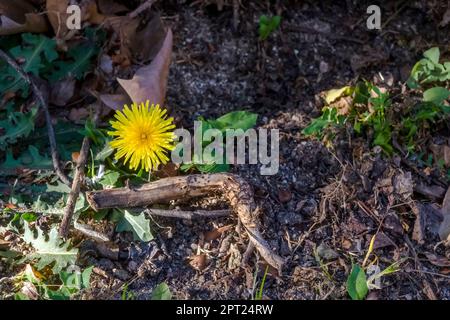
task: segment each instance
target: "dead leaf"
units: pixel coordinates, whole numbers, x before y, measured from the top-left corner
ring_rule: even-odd
[[[439,25],[440,27],[444,27],[448,25],[450,22],[450,3],[449,1],[447,9],[443,16],[442,20]]]
[[[84,121],[90,114],[88,109],[81,107],[79,108],[72,108],[69,114],[69,120],[73,121],[75,123],[83,123]]]
[[[278,197],[280,201],[280,202],[285,203],[290,202],[292,198],[292,194],[290,190],[286,189],[279,189],[278,192]]]
[[[0,0],[0,35],[9,35],[26,32],[41,33],[47,31],[49,27],[44,15],[41,15],[35,12],[34,6],[25,0],[18,0],[14,1],[8,0]]]
[[[205,269],[207,260],[206,258],[207,258],[205,254],[198,254],[191,257],[189,262],[190,266],[199,271],[201,271]]]
[[[163,107],[167,86],[167,81],[172,52],[172,45],[173,37],[172,32],[169,28],[162,47],[156,56],[150,64],[137,70],[137,71],[133,78],[129,80],[123,79],[117,79],[119,83],[124,89],[133,102],[140,103],[149,100],[153,104],[158,104]]]
[[[439,235],[441,240],[445,240],[449,241],[450,239],[450,187],[449,187],[445,195],[442,206],[441,211],[441,213],[443,217],[443,219],[439,227]]]
[[[101,70],[107,74],[112,74],[114,70],[113,67],[113,62],[111,57],[105,54],[101,56],[99,66]]]
[[[48,13],[48,18],[52,27],[57,38],[63,38],[67,34],[68,30],[66,23],[69,16],[67,13],[67,9],[69,5],[69,0],[46,0],[46,9]]]
[[[16,209],[17,207],[17,206],[11,203],[7,203],[5,206],[6,208],[11,209]]]
[[[239,250],[236,244],[231,243],[230,245],[229,252],[228,266],[228,270],[233,270],[240,267],[242,259],[242,255]]]
[[[327,245],[325,243],[321,243],[317,248],[317,253],[319,257],[326,261],[333,260],[337,259],[339,256],[337,252],[332,249]]]
[[[428,203],[421,203],[417,202],[412,204],[411,208],[413,212],[416,216],[412,237],[412,239],[416,241],[420,244],[424,244],[428,232],[432,237],[438,236],[438,231],[440,223],[442,220],[442,216],[441,211],[436,208],[432,205]]]
[[[84,10],[83,21],[87,21],[92,24],[97,25],[102,24],[105,20],[108,17],[98,12],[98,10],[97,5],[95,1],[91,1],[85,6]]]
[[[163,44],[166,34],[161,20],[159,15],[155,13],[149,13],[152,15],[147,18],[148,22],[146,25],[142,26],[142,19],[138,17],[131,19],[128,17],[121,17],[121,22],[119,26],[119,32],[121,40],[121,53],[128,57],[131,61],[133,59],[142,62],[150,61],[155,58]]]
[[[11,243],[10,241],[6,241],[2,239],[0,239],[0,249],[3,250],[8,249],[10,247]]]
[[[99,9],[101,13],[108,15],[114,15],[119,13],[123,13],[129,11],[129,9],[125,6],[113,0],[98,0],[98,9]]]
[[[27,281],[23,283],[23,286],[21,290],[21,293],[28,297],[31,300],[38,300],[39,296],[37,289],[33,283]]]
[[[334,103],[331,105],[337,109],[338,115],[348,115],[351,109],[352,105],[352,98],[350,97],[342,97]]]
[[[379,249],[395,245],[393,241],[384,233],[382,232],[378,232],[376,235],[373,247],[373,250]],[[366,238],[369,243],[372,237],[371,235],[367,235]]]
[[[175,164],[171,162],[166,163],[168,164],[162,165],[160,169],[154,173],[155,177],[162,178],[173,177],[178,175],[179,173],[179,165]]]
[[[100,99],[105,105],[114,110],[121,110],[125,104],[129,104],[131,102],[130,101],[129,97],[123,94],[101,94],[99,97]]]
[[[443,145],[431,144],[430,147],[429,147],[433,155],[433,158],[437,161],[443,160],[446,167],[450,166],[450,147],[447,145]]]
[[[227,231],[232,228],[233,225],[226,225],[207,232],[206,232],[204,237],[205,241],[212,241],[218,239],[221,235]]]
[[[352,246],[352,242],[351,241],[347,239],[343,239],[342,244],[342,248],[346,250],[350,250]]]
[[[450,267],[450,261],[448,258],[440,256],[430,253],[425,253],[425,255],[429,261],[431,263],[439,267]]]
[[[72,152],[71,156],[72,158],[72,162],[77,163],[78,161],[78,157],[79,159],[80,153],[78,152]]]
[[[393,179],[393,184],[395,192],[400,195],[405,199],[407,199],[411,197],[413,193],[413,182],[411,172],[408,172],[396,175]]]
[[[68,102],[72,98],[74,94],[76,80],[72,78],[68,78],[61,81],[56,82],[55,85],[52,86],[50,94],[50,102],[55,105],[58,106],[65,106]]]

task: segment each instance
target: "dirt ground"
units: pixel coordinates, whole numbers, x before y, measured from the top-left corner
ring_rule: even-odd
[[[191,129],[197,117],[214,118],[234,110],[247,110],[258,114],[258,127],[280,130],[280,168],[277,175],[261,176],[258,165],[233,166],[232,172],[244,177],[253,187],[265,238],[273,249],[287,261],[281,275],[270,267],[263,292],[263,299],[347,299],[346,282],[353,261],[362,264],[373,235],[377,234],[373,251],[381,268],[385,268],[395,261],[403,260],[398,272],[382,278],[379,290],[371,290],[368,299],[450,299],[450,270],[439,265],[433,257],[450,257],[450,250],[439,244],[436,228],[441,218],[438,208],[442,199],[430,199],[409,190],[404,192],[395,186],[402,179],[417,181],[416,172],[395,157],[389,159],[362,140],[344,140],[330,149],[317,140],[306,137],[300,133],[323,108],[320,92],[354,83],[359,79],[397,83],[406,81],[412,67],[424,50],[436,45],[446,49],[450,40],[449,26],[439,27],[444,1],[392,1],[382,5],[382,30],[368,31],[365,20],[367,4],[363,1],[241,1],[238,18],[238,28],[234,29],[233,6],[226,1],[221,11],[213,1],[209,4],[180,0],[162,2],[155,5],[166,25],[171,27],[174,35],[174,53],[169,77],[167,101],[178,126]],[[84,243],[81,263],[96,266],[91,289],[83,294],[83,298],[119,299],[125,286],[139,299],[147,299],[155,286],[165,280],[176,299],[252,299],[267,266],[256,251],[252,252],[245,267],[240,264],[246,252],[248,241],[236,216],[226,218],[188,221],[152,217],[155,240],[148,243],[133,243],[123,234],[116,234],[115,243],[123,249],[122,260],[115,261],[89,254],[89,240]],[[258,18],[264,14],[281,14],[281,27],[264,42],[258,41]],[[192,207],[223,207],[219,196],[188,205]],[[425,216],[426,222],[421,242],[414,236],[416,219]],[[204,239],[211,231],[224,226],[231,226],[220,237],[209,241]]]
[[[402,7],[401,1],[384,5],[382,21],[386,24],[381,31],[368,31],[365,26],[365,4],[349,1],[340,3],[303,1],[273,4],[241,1],[238,30],[233,30],[233,6],[225,6],[220,12],[215,4],[203,6],[171,1],[159,7],[165,22],[174,30],[174,57],[170,72],[167,100],[179,124],[190,129],[197,116],[212,118],[234,110],[248,110],[259,114],[258,126],[280,129],[280,149],[281,161],[279,173],[273,176],[260,176],[258,166],[237,166],[232,171],[248,179],[254,189],[257,203],[262,209],[260,216],[266,237],[272,246],[287,262],[282,276],[270,271],[264,289],[264,297],[268,299],[347,299],[345,282],[353,261],[362,263],[373,233],[382,231],[375,243],[375,252],[381,266],[386,267],[394,261],[405,258],[399,272],[383,278],[381,290],[373,290],[368,297],[372,299],[405,299],[450,298],[449,276],[439,273],[439,268],[425,257],[430,251],[447,257],[450,252],[442,247],[432,249],[438,241],[435,234],[427,235],[422,245],[411,239],[415,218],[412,208],[420,206],[432,207],[430,201],[414,194],[404,198],[381,185],[382,181],[407,174],[411,170],[372,151],[367,145],[343,143],[329,151],[320,142],[306,138],[299,133],[321,110],[320,92],[355,82],[357,78],[373,79],[380,74],[394,83],[404,82],[421,52],[430,46],[446,46],[449,42],[449,28],[438,29],[431,4],[418,1]],[[250,299],[255,292],[254,279],[261,279],[265,266],[256,253],[252,254],[247,267],[241,268],[232,261],[243,256],[248,242],[235,217],[187,223],[166,219],[157,219],[158,237],[155,241],[137,246],[130,251],[133,259],[118,263],[104,259],[96,262],[116,275],[116,280],[100,280],[92,294],[97,297],[118,297],[124,281],[130,282],[128,288],[144,299],[158,282],[166,281],[176,297],[182,299]],[[259,16],[268,13],[282,13],[281,28],[264,43],[258,42],[256,26]],[[204,270],[198,271],[189,264],[189,258],[195,255],[205,233],[225,225],[233,226],[219,238],[203,245],[207,256]]]

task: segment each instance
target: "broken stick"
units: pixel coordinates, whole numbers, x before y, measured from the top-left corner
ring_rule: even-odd
[[[59,160],[59,155],[57,149],[55,135],[48,107],[42,93],[38,88],[34,81],[32,81],[30,77],[16,62],[16,61],[7,54],[2,50],[0,48],[0,58],[1,58],[12,67],[31,88],[38,101],[41,108],[43,109],[46,121],[47,129],[51,152],[53,166],[57,175],[63,183],[69,186],[71,185],[70,179],[66,176],[61,167]]]
[[[175,210],[169,210],[149,208],[145,212],[151,215],[161,216],[165,217],[174,218],[179,218],[188,220],[192,220],[196,218],[216,218],[230,215],[232,211],[228,209],[220,210],[213,210],[209,211],[205,210],[195,210],[191,211]]]
[[[154,204],[166,203],[172,200],[186,199],[220,193],[225,196],[234,212],[236,212],[245,229],[251,241],[264,259],[281,273],[284,262],[284,260],[270,249],[269,245],[260,232],[260,224],[257,218],[257,207],[254,201],[253,192],[249,184],[239,176],[231,174],[224,173],[222,174],[213,174],[195,175],[172,177],[166,178],[134,188],[121,188],[97,191],[87,192],[87,199],[89,203],[94,210],[98,210],[106,208],[116,208],[139,207],[148,206]]]

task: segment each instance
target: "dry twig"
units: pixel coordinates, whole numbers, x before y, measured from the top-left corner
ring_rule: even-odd
[[[151,8],[151,7],[156,0],[148,0],[146,1],[128,15],[129,18],[133,19],[143,12]]]
[[[64,212],[63,218],[59,228],[59,236],[65,238],[67,236],[74,212],[75,207],[80,191],[80,187],[84,179],[84,170],[87,160],[88,154],[90,147],[90,139],[86,136],[83,141],[79,156],[77,162],[74,178],[71,189]]]
[[[148,206],[153,204],[164,203],[174,200],[183,199],[183,200],[212,194],[213,193],[221,193],[229,202],[231,207],[237,214],[251,241],[264,259],[272,266],[281,271],[285,260],[279,256],[270,249],[269,245],[260,232],[261,227],[257,217],[257,207],[254,201],[252,189],[246,181],[237,175],[229,174],[206,174],[204,175],[195,175],[172,177],[161,179],[157,181],[143,185],[137,188],[121,188],[89,192],[87,194],[87,199],[93,209],[98,210],[105,208],[115,208],[138,207]]]
[[[10,57],[2,50],[0,48],[0,57],[8,63],[30,86],[32,90],[44,112],[46,121],[47,129],[51,151],[52,160],[53,166],[57,175],[63,183],[70,186],[71,183],[69,178],[65,175],[60,166],[59,157],[57,149],[54,131],[51,121],[51,119],[47,104],[44,98],[42,93],[37,86],[20,66]]]
[[[172,218],[179,218],[183,219],[192,220],[196,218],[215,218],[225,216],[231,215],[231,210],[227,209],[223,210],[211,210],[213,211],[201,210],[188,211],[178,210],[173,210],[155,209],[151,208],[146,210],[145,212],[152,215],[162,216]]]

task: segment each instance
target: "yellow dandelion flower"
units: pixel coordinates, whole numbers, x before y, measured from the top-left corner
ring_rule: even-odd
[[[116,121],[109,122],[115,130],[107,133],[115,138],[110,143],[111,147],[117,150],[115,157],[118,160],[125,157],[124,161],[125,165],[129,160],[129,168],[136,171],[140,166],[146,171],[150,171],[157,168],[160,163],[165,164],[169,159],[165,153],[167,149],[172,151],[174,147],[173,142],[175,136],[171,129],[175,128],[172,117],[167,118],[166,110],[162,109],[157,105],[152,104],[150,108],[148,99],[145,104],[142,102],[139,106],[134,102],[131,109],[125,104],[123,111],[117,111],[115,115]]]

